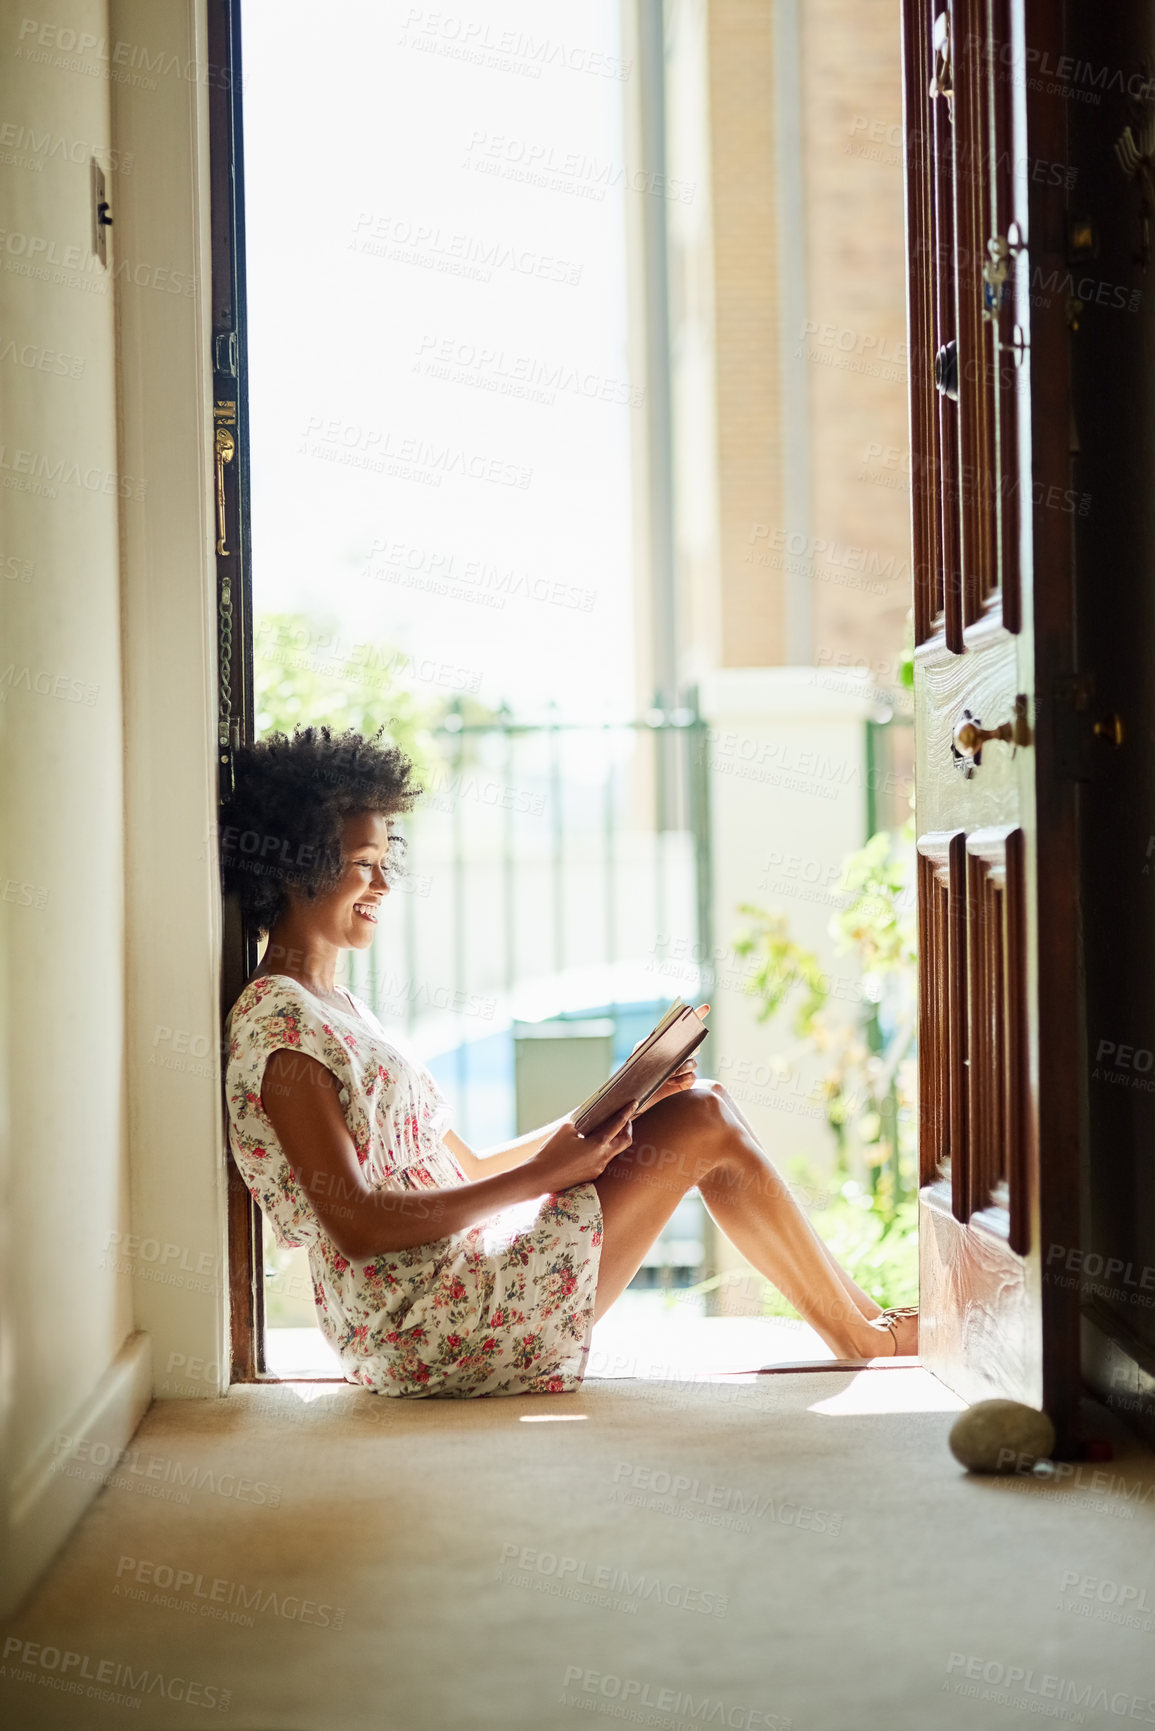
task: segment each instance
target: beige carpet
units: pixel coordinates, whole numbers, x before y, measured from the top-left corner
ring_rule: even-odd
[[[968,1481],[944,1442],[956,1403],[925,1371],[898,1369],[671,1382],[591,1382],[579,1396],[453,1403],[392,1401],[348,1388],[300,1385],[237,1389],[226,1401],[160,1403],[150,1411],[114,1484],[103,1493],[25,1611],[4,1631],[0,1723],[14,1731],[231,1727],[238,1731],[417,1731],[423,1727],[548,1731],[610,1721],[660,1726],[797,1727],[799,1731],[909,1731],[1024,1725],[1030,1715],[1095,1726],[1155,1723],[1155,1460],[1125,1438],[1116,1460],[1063,1483]]]

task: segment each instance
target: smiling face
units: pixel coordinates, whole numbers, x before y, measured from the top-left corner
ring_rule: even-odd
[[[342,832],[342,871],[337,886],[310,902],[292,897],[317,937],[339,948],[365,949],[372,943],[381,904],[389,889],[384,870],[390,849],[389,819],[380,813],[366,812],[345,817]]]

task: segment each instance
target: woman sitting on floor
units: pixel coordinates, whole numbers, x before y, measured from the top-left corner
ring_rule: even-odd
[[[341,951],[370,947],[401,844],[390,821],[417,798],[412,764],[399,748],[320,727],[274,736],[237,753],[235,790],[220,831],[226,887],[237,890],[247,919],[269,935],[263,959],[229,1014],[227,1086],[231,1152],[282,1246],[308,1247],[319,1324],[350,1381],[385,1394],[463,1396],[573,1391],[583,1379],[593,1324],[625,1289],[684,1194],[696,1186],[715,1221],[743,1255],[785,1295],[839,1357],[860,1359],[916,1351],[917,1319],[911,1312],[884,1312],[844,1273],[814,1231],[730,1096],[718,1082],[697,1080],[691,1058],[641,1112],[620,1114],[584,1137],[565,1118],[480,1157],[449,1128],[450,1108],[429,1072],[387,1035],[366,1005],[334,982]]]

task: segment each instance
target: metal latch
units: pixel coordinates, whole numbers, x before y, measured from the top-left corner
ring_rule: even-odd
[[[216,335],[214,339],[214,365],[217,373],[229,377],[237,377],[238,353],[238,339],[236,330],[230,330]]]

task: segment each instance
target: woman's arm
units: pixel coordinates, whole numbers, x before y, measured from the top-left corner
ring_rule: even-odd
[[[453,1131],[446,1131],[443,1138],[468,1179],[475,1180],[516,1169],[536,1155],[544,1144],[567,1120],[561,1117],[549,1125],[527,1133],[510,1144],[478,1152],[473,1150]]]
[[[261,1102],[292,1170],[328,1236],[341,1254],[359,1262],[393,1250],[413,1248],[461,1231],[514,1203],[592,1180],[631,1140],[627,1110],[590,1137],[582,1137],[565,1121],[519,1168],[456,1186],[420,1191],[372,1188],[365,1181],[340,1103],[338,1079],[319,1061],[287,1048],[272,1053],[264,1069]]]
[[[544,1127],[527,1133],[511,1143],[478,1153],[471,1149],[453,1131],[447,1131],[443,1139],[450,1148],[468,1179],[480,1179],[486,1176],[515,1169],[537,1154],[547,1140],[568,1120],[563,1117]],[[693,1086],[696,1078],[697,1056],[691,1055],[656,1092],[642,1112],[669,1096]],[[704,1019],[710,1008],[709,1004],[698,1007],[699,1018]]]

